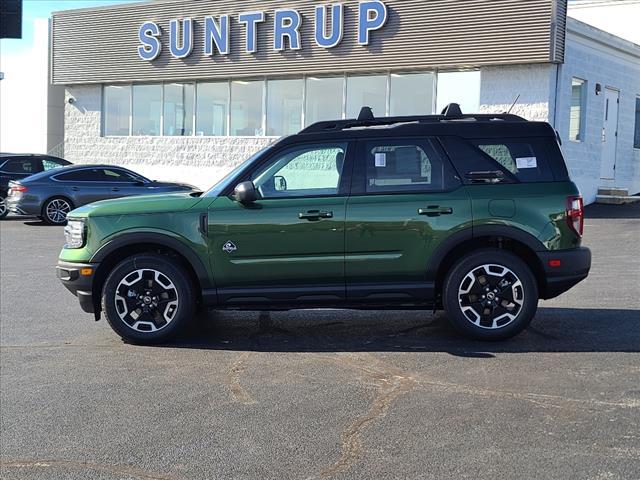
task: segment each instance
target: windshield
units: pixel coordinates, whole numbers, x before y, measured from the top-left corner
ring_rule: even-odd
[[[263,154],[271,148],[271,145],[254,154],[245,161],[235,168],[223,178],[219,181],[208,191],[202,196],[207,197],[216,197],[220,195],[228,185],[228,183],[241,173],[241,172],[247,168],[257,159]]]

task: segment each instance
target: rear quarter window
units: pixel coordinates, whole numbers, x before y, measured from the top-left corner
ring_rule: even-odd
[[[476,148],[496,162],[512,174],[520,181],[525,183],[554,181],[554,176],[549,164],[548,155],[546,150],[539,139],[497,141],[496,139],[487,139],[485,140],[473,140],[472,142]]]

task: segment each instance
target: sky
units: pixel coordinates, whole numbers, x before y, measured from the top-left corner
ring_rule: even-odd
[[[4,54],[12,54],[31,49],[33,42],[33,23],[36,18],[49,18],[52,12],[71,9],[94,7],[127,3],[133,3],[134,0],[23,0],[23,6],[22,39],[4,39],[0,41],[0,52]]]

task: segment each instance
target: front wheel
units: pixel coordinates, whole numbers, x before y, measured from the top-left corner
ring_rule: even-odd
[[[109,324],[124,340],[139,344],[155,344],[169,340],[181,330],[193,317],[195,305],[192,283],[183,267],[169,256],[146,254],[128,258],[115,267],[105,282],[102,294],[102,309]]]
[[[452,326],[462,334],[481,340],[503,340],[517,335],[531,323],[537,310],[538,300],[538,290],[536,280],[531,270],[521,259],[511,252],[497,249],[483,249],[469,254],[461,258],[453,267],[446,278],[443,291],[443,302]]]
[[[8,214],[8,210],[6,204],[5,197],[1,196],[0,197],[0,219],[1,219],[5,218]]]

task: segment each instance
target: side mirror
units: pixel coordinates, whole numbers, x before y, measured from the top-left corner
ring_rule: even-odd
[[[234,197],[237,202],[241,203],[246,205],[254,203],[258,198],[258,193],[253,182],[249,181],[241,183],[237,185],[234,191]]]

